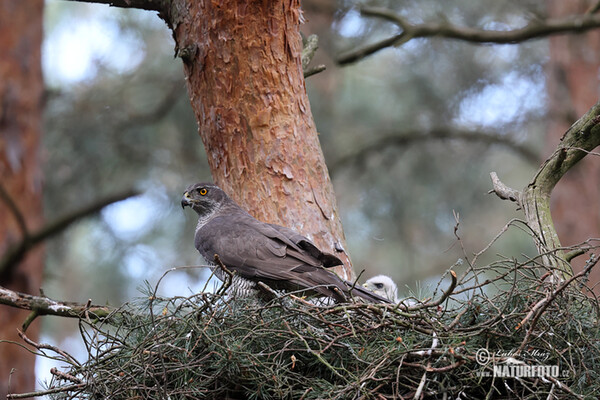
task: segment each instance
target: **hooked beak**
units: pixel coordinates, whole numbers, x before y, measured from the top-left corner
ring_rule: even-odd
[[[190,208],[192,204],[192,200],[190,197],[188,192],[186,191],[183,195],[181,202],[182,209],[185,209],[186,206],[190,206]]]

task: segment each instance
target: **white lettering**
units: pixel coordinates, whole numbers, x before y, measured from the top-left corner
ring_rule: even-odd
[[[522,378],[551,377],[555,378],[559,377],[559,370],[558,366],[544,365],[493,365],[493,373],[495,377],[504,378]]]

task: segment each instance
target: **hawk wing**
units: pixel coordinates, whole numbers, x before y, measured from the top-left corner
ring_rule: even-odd
[[[265,224],[276,230],[290,240],[297,246],[312,256],[320,261],[323,267],[328,268],[340,265],[344,264],[339,258],[332,254],[323,252],[318,248],[308,239],[289,228],[273,224]]]
[[[314,248],[320,253],[318,249],[307,239],[288,229],[260,222],[249,216],[241,215],[235,218],[221,216],[213,218],[196,232],[195,245],[199,252],[210,262],[216,253],[226,266],[244,278],[267,283],[277,289],[296,290],[312,288],[320,294],[334,298],[338,301],[347,301],[346,294],[349,289],[348,283],[324,268],[320,260],[305,248]],[[382,301],[379,297],[357,285],[356,294],[360,295],[364,290],[371,301]],[[286,233],[293,233],[290,238]]]

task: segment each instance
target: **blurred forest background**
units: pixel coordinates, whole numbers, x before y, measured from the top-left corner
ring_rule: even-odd
[[[459,25],[499,30],[513,29],[549,13],[546,2],[510,0],[402,1],[304,0],[306,22],[302,28],[304,35],[318,34],[320,47],[312,64],[326,64],[326,71],[306,79],[312,110],[335,189],[355,272],[365,270],[361,280],[380,273],[390,275],[398,284],[401,295],[425,295],[441,274],[464,255],[455,235],[455,213],[460,214],[459,235],[468,254],[484,249],[510,219],[523,217],[513,206],[487,193],[491,188],[489,173],[496,170],[505,183],[520,190],[559,141],[548,137],[550,40],[532,40],[516,45],[477,45],[441,38],[417,39],[395,48],[388,48],[352,64],[341,66],[335,61],[344,53],[397,33],[398,28],[390,22],[361,16],[358,7],[367,3],[392,9],[414,22],[447,20]],[[181,61],[173,58],[175,45],[166,26],[154,13],[53,0],[46,2],[43,65],[47,89],[42,156],[44,165],[44,203],[46,219],[132,186],[144,194],[106,208],[96,217],[82,220],[46,243],[45,295],[55,299],[118,305],[140,295],[137,289],[146,280],[154,284],[168,268],[202,263],[193,245],[194,215],[183,213],[178,200],[189,183],[212,179],[184,84]],[[41,340],[65,348],[78,341],[76,322],[46,316]],[[161,287],[165,295],[187,295],[202,287],[209,272],[170,273]],[[509,257],[535,253],[531,237],[517,229],[503,236],[491,253]]]

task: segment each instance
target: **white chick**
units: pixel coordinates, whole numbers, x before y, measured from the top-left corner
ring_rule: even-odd
[[[368,289],[372,291],[378,295],[384,297],[395,303],[401,302],[397,295],[397,287],[393,280],[389,277],[385,275],[378,275],[369,279],[365,282],[363,286]]]

